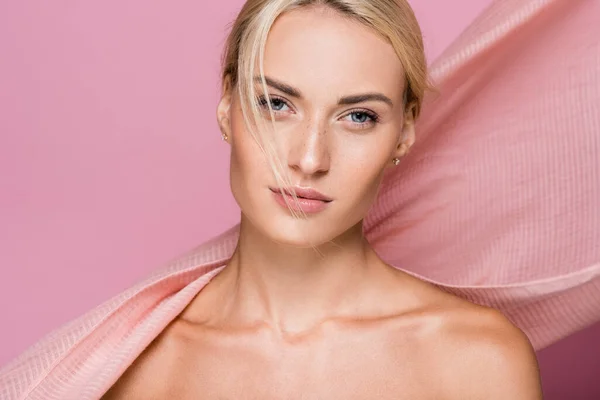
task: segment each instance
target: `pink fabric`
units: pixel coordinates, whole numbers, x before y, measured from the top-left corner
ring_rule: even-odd
[[[486,10],[432,66],[432,73],[441,93],[428,99],[418,129],[418,144],[400,166],[386,176],[378,199],[365,222],[365,233],[379,254],[389,263],[471,301],[499,308],[526,332],[538,350],[600,319],[600,159],[598,154],[600,125],[600,2],[592,0],[499,0]],[[167,268],[52,333],[0,371],[0,400],[99,399],[144,349],[226,263],[236,245],[238,226],[172,262]]]

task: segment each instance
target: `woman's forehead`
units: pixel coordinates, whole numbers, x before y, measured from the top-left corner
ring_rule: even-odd
[[[312,7],[288,12],[277,19],[270,32],[266,44],[264,66],[266,75],[287,83],[304,91],[318,93],[326,90],[331,92],[364,91],[385,91],[387,96],[402,97],[405,74],[400,61],[391,44],[371,28],[335,12],[326,12]]]

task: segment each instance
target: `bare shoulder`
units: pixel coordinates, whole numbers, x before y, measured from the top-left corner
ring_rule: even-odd
[[[453,366],[439,372],[453,390],[446,393],[446,398],[451,399],[479,398],[492,400],[497,399],[531,400],[542,398],[537,360],[533,349],[526,335],[497,310],[474,305],[456,311],[454,316],[448,321],[448,326],[442,330],[448,350],[445,354],[446,360],[445,365]]]
[[[176,341],[174,339],[174,325],[170,324],[164,331],[151,342],[103,396],[100,400],[118,400],[157,399],[168,398],[172,393],[172,387],[165,378],[177,372],[179,367],[177,357]]]
[[[424,344],[430,353],[430,360],[436,360],[435,366],[431,366],[440,379],[438,398],[449,399],[480,399],[493,400],[498,399],[527,400],[542,399],[541,387],[538,364],[534,350],[526,335],[500,312],[495,309],[474,304],[442,292],[436,300],[443,299],[443,303],[431,302],[436,305],[431,312],[438,315],[436,327],[432,329]]]
[[[407,315],[413,329],[411,345],[418,360],[416,364],[428,382],[428,389],[433,391],[435,398],[451,400],[456,399],[480,399],[493,400],[498,399],[527,400],[542,399],[538,365],[534,350],[526,335],[500,312],[492,308],[480,306],[448,293],[430,284],[411,277],[404,277],[403,283],[419,300]],[[395,331],[395,337],[402,338],[402,333]]]

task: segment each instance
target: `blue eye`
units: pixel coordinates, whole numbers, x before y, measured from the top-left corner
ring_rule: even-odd
[[[380,121],[378,115],[372,112],[365,110],[357,110],[346,114],[345,119],[352,123],[357,125],[361,127],[364,127],[375,124]]]
[[[273,110],[280,111],[281,111],[284,106],[286,106],[286,105],[282,100],[275,98],[274,97],[271,101],[271,105],[273,109]]]
[[[350,114],[352,118],[352,122],[360,123],[364,123],[368,121],[371,118],[367,113],[363,112],[354,112]]]
[[[270,101],[271,107],[273,110],[278,112],[280,111],[284,111],[284,107],[287,107],[287,103],[283,100],[279,98],[275,97],[270,97]],[[264,96],[260,96],[258,100],[259,106],[260,106],[266,110],[268,110],[267,101],[267,100]]]

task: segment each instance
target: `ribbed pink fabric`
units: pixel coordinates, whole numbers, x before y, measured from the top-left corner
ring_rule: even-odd
[[[499,0],[486,10],[432,66],[432,75],[440,90],[439,96],[428,99],[418,129],[418,144],[400,166],[385,178],[380,195],[365,222],[365,233],[383,259],[392,264],[469,300],[499,308],[528,334],[537,350],[600,319],[600,0]],[[52,333],[0,371],[0,400],[76,400],[99,399],[146,347],[226,263],[236,245],[238,226],[183,256],[153,276]]]

